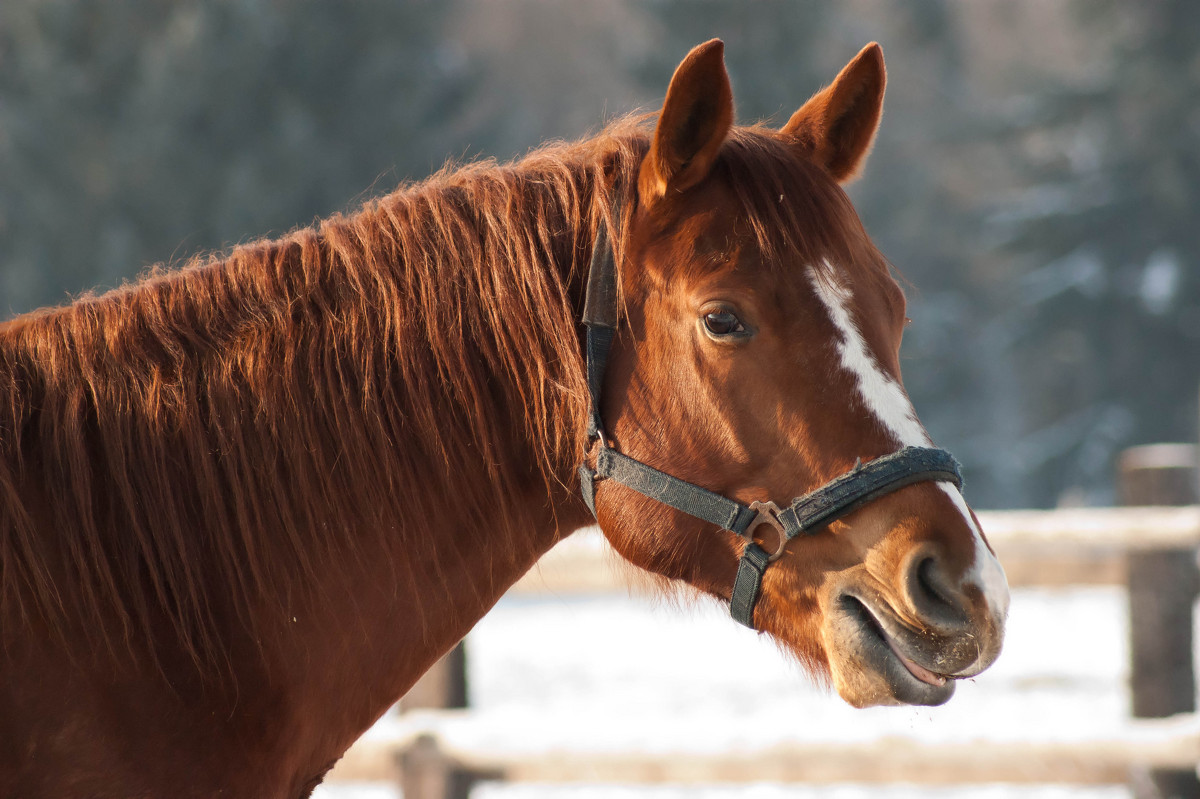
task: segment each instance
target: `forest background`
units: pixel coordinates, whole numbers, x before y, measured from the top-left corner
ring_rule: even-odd
[[[154,262],[172,262],[301,226],[425,176],[449,159],[514,158],[548,138],[579,138],[619,113],[658,107],[673,68],[691,46],[714,36],[724,38],[740,121],[783,120],[869,41],[882,42],[890,72],[884,123],[864,176],[849,189],[871,235],[908,282],[911,319],[901,359],[907,388],[933,438],[963,460],[973,504],[1000,508],[1112,503],[1114,459],[1126,446],[1157,441],[1196,441],[1200,356],[1200,5],[1186,0],[970,0],[721,3],[698,0],[432,0],[425,2],[280,0],[4,0],[0,5],[0,319],[129,280]]]

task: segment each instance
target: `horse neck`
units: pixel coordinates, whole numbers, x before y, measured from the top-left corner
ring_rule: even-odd
[[[325,741],[341,719],[346,744],[461,638],[557,539],[591,520],[572,486],[580,429],[566,443],[545,438],[563,434],[546,415],[560,413],[580,422],[586,410],[581,347],[576,319],[583,304],[585,273],[577,259],[586,259],[591,224],[575,209],[542,206],[542,212],[557,218],[556,240],[543,240],[547,219],[529,220],[535,228],[509,230],[513,242],[543,241],[545,257],[535,266],[447,257],[432,275],[406,260],[436,254],[445,241],[417,254],[417,242],[400,241],[393,282],[384,290],[412,296],[437,288],[431,298],[438,308],[421,308],[419,301],[399,304],[400,312],[376,330],[380,359],[396,346],[422,356],[397,358],[387,379],[374,380],[381,417],[395,421],[349,446],[392,448],[376,478],[381,488],[370,507],[389,509],[376,523],[396,531],[372,541],[373,554],[359,548],[357,561],[331,575],[307,610],[314,620],[308,634],[293,636],[280,651],[283,669],[304,663],[305,673],[292,675],[300,695],[320,705],[335,685],[339,708],[314,707],[308,712],[325,717]],[[325,225],[323,245],[344,258],[365,239],[353,224]],[[485,295],[487,286],[503,294],[542,295],[543,312],[532,318]],[[573,351],[556,375],[550,357],[566,336]],[[481,308],[467,308],[472,285],[480,288]],[[366,213],[411,214],[414,208],[388,208],[384,206]],[[553,395],[574,386],[573,408]],[[476,231],[492,252],[504,244]],[[439,361],[435,369],[422,362],[428,352]],[[541,276],[522,272],[536,266],[548,271]],[[458,336],[453,353],[446,340]]]
[[[0,516],[0,555],[24,546],[26,574],[4,573],[4,645],[33,648],[9,660],[42,658],[42,638],[21,630],[24,610],[80,634],[69,646],[90,653],[99,634],[111,648],[138,647],[133,664],[119,658],[104,679],[151,703],[149,683],[166,674],[169,696],[190,696],[197,715],[178,722],[201,726],[221,717],[225,738],[243,721],[257,731],[268,714],[280,740],[242,740],[274,757],[312,766],[335,756],[465,633],[551,545],[590,518],[573,491],[572,466],[581,449],[586,393],[578,319],[595,212],[584,165],[565,170],[574,183],[523,198],[538,214],[495,221],[500,205],[472,206],[468,186],[451,182],[382,201],[357,216],[235,251],[230,257],[69,308],[20,319],[0,331],[0,365],[26,377],[8,383],[12,430],[30,432],[0,451],[2,495],[23,498],[13,513]],[[72,562],[95,565],[95,575],[68,569],[53,530],[69,531]],[[538,175],[501,174],[537,192]],[[422,225],[463,239],[408,235]],[[196,656],[228,680],[197,675]]]

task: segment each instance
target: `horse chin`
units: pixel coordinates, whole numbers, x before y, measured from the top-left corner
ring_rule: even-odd
[[[954,695],[955,679],[933,673],[900,654],[896,644],[890,640],[865,603],[854,597],[843,594],[835,603],[825,629],[826,646],[834,685],[839,694],[847,703],[859,708],[886,705],[912,705],[935,706],[943,704]]]

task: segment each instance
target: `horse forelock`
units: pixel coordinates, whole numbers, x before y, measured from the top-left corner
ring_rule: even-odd
[[[717,161],[716,169],[723,174],[741,214],[749,226],[765,267],[776,272],[777,279],[805,283],[809,274],[824,280],[849,271],[854,279],[874,283],[891,279],[892,269],[885,259],[874,249],[848,196],[826,171],[798,151],[793,141],[761,126],[734,128]]]

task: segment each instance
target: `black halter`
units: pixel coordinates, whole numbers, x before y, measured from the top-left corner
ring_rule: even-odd
[[[605,222],[600,220],[592,253],[583,320],[586,327],[586,358],[591,407],[588,433],[590,441],[599,441],[594,470],[585,463],[579,467],[582,497],[595,516],[595,491],[597,478],[611,479],[646,496],[745,538],[747,542],[739,563],[730,604],[732,618],[753,629],[753,614],[766,566],[782,555],[788,541],[801,534],[810,534],[877,498],[921,481],[949,481],[961,490],[962,482],[958,463],[947,451],[932,448],[910,447],[865,463],[801,497],[782,510],[773,502],[753,502],[748,506],[672,476],[612,449],[604,433],[600,400],[609,352],[618,326],[615,261]],[[779,543],[775,553],[767,553],[753,538],[754,529],[765,523],[777,529]]]

